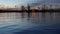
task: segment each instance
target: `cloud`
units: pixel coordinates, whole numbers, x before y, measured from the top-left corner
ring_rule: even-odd
[[[1,4],[8,5],[16,5],[14,4],[18,5],[19,3],[20,7],[22,5],[26,6],[24,5],[30,4],[31,7],[40,5],[45,3],[46,4],[60,4],[60,0],[0,0],[0,4],[3,5]]]
[[[60,0],[41,0],[43,1],[39,0],[41,1],[37,0],[37,2],[35,3],[30,3],[30,5],[34,7],[35,6],[37,6],[43,4],[54,4],[52,5],[56,4],[60,4]]]
[[[49,3],[60,3],[60,0],[45,0],[42,2]]]

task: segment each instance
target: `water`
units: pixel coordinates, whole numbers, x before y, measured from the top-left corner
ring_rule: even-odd
[[[30,14],[26,13],[0,13],[0,34],[60,34],[60,13],[50,13],[46,12],[48,13],[28,13]]]

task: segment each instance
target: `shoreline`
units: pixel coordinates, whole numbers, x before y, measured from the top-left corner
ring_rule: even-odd
[[[0,10],[0,13],[3,13],[14,12],[25,13],[23,12],[29,13],[36,12],[34,13],[39,12],[60,12],[60,10],[59,9],[55,10],[52,9],[48,10],[37,10],[33,11],[31,10],[27,11],[23,10],[25,11],[19,10]]]

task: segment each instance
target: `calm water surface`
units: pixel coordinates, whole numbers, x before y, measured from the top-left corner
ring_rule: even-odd
[[[0,13],[0,34],[60,34],[60,13],[28,13],[30,14],[26,13]]]

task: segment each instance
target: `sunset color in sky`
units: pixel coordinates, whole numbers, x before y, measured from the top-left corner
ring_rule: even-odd
[[[60,0],[0,0],[0,5],[9,5],[20,4],[31,3],[60,3]]]
[[[48,4],[60,4],[60,0],[0,0],[0,5],[2,5],[6,6],[4,5],[9,6],[15,6],[15,5],[19,6],[24,5],[24,6],[28,4],[30,4],[32,6],[40,5],[41,4],[45,4],[43,3]]]

